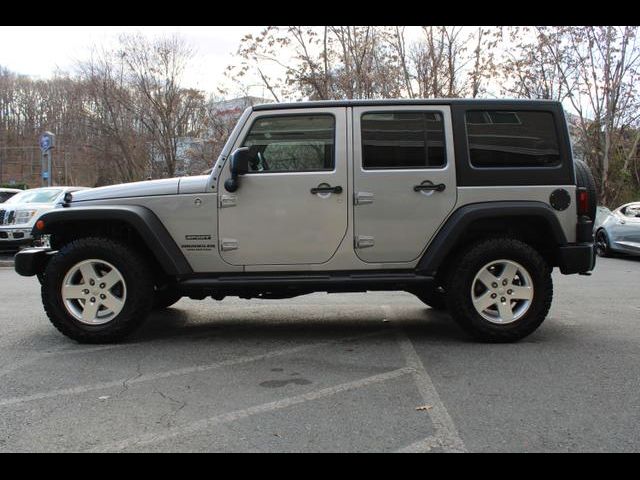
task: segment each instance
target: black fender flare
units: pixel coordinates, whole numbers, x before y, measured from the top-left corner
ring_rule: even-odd
[[[102,222],[117,221],[127,224],[135,231],[146,244],[166,274],[173,276],[191,274],[193,270],[174,240],[158,217],[148,208],[136,205],[119,205],[117,206],[96,206],[57,208],[43,214],[39,219],[45,226],[41,229],[34,227],[33,234],[37,235],[53,233],[60,228],[64,228],[64,224],[69,222],[96,221]]]
[[[527,216],[528,217],[540,217],[548,225],[556,243],[560,246],[567,244],[567,239],[554,211],[548,204],[538,201],[493,201],[465,205],[454,211],[445,222],[429,245],[416,267],[418,272],[428,275],[435,275],[442,262],[457,244],[459,239],[464,235],[467,228],[472,222],[485,218],[504,218],[506,222],[510,218]]]

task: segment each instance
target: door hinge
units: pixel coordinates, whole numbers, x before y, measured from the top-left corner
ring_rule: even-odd
[[[371,204],[374,200],[374,195],[373,193],[365,192],[356,192],[354,195],[354,204],[357,205]]]
[[[369,236],[365,236],[357,235],[355,241],[355,247],[360,249],[364,248],[373,247],[375,243],[374,238],[375,237]]]
[[[235,195],[221,195],[220,198],[220,208],[224,208],[229,207],[236,206],[237,202],[237,196]]]
[[[224,238],[220,240],[220,250],[223,251],[228,251],[237,250],[239,247],[238,242],[236,239]]]

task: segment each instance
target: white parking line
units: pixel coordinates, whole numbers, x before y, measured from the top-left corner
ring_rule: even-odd
[[[16,362],[1,369],[0,370],[0,378],[16,370],[35,363],[41,359],[53,356],[74,354],[91,353],[96,351],[109,350],[120,348],[124,348],[141,344],[124,344],[120,345],[107,345],[83,348],[75,348],[67,346],[60,347],[47,352],[38,353],[28,358]]]
[[[212,335],[213,331],[208,332],[193,333],[185,332],[187,333],[179,332],[169,337],[131,343],[109,344],[83,347],[75,345],[64,345],[59,347],[55,347],[46,352],[37,352],[32,356],[14,363],[4,368],[0,369],[0,378],[16,370],[32,364],[44,358],[62,355],[71,355],[89,353],[108,350],[117,350],[133,348],[156,343],[161,343],[178,339],[184,339],[197,338]],[[224,333],[229,332],[233,332],[235,329],[228,328],[223,331]],[[216,334],[221,332],[215,330]]]
[[[403,331],[397,333],[400,347],[409,368],[414,372],[414,379],[425,404],[432,406],[427,411],[436,430],[435,436],[422,440],[400,450],[401,451],[428,451],[435,446],[439,446],[448,452],[467,452],[466,448],[447,410],[441,400],[425,368],[412,343]]]
[[[123,378],[116,380],[55,390],[10,398],[0,399],[0,407],[4,407],[39,400],[84,393],[92,391],[131,385],[146,382],[177,376],[207,371],[224,367],[257,361],[293,353],[318,347],[355,339],[360,339],[389,332],[384,330],[351,337],[345,337],[340,339],[323,342],[311,343],[251,356],[241,357],[212,363],[153,373],[145,374],[139,376]]]
[[[414,372],[413,368],[406,367],[358,380],[299,395],[215,416],[158,432],[133,437],[109,444],[98,446],[87,451],[94,452],[119,451],[134,447],[139,447],[168,440],[172,438],[202,431],[217,425],[232,422],[258,414],[282,409],[294,405],[334,395],[339,393],[364,387],[372,384],[379,383]]]
[[[197,338],[209,336],[216,334],[233,332],[238,330],[239,326],[233,327],[222,325],[223,330],[213,330],[205,332],[196,333],[184,332],[177,332],[173,335],[161,338],[144,341],[144,340],[134,343],[129,343],[102,345],[87,347],[78,347],[74,345],[66,345],[52,348],[47,352],[37,352],[32,356],[19,361],[0,369],[0,378],[26,366],[30,365],[44,358],[60,355],[70,355],[97,352],[98,351],[127,349],[157,343],[161,343],[183,339]],[[225,306],[225,308],[232,309],[235,315],[240,311],[246,311],[251,312],[257,309],[255,306],[234,306]],[[372,308],[371,305],[354,305],[360,308]],[[314,305],[309,306],[315,309],[319,306],[327,307],[323,304]],[[296,305],[296,308],[303,308],[310,305]],[[222,309],[217,311],[218,314],[224,313]]]

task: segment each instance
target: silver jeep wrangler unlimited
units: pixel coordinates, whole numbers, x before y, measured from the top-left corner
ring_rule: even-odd
[[[562,104],[548,101],[450,100],[329,101],[258,105],[244,111],[209,175],[158,180],[97,188],[67,195],[62,205],[41,217],[33,233],[50,236],[50,249],[28,249],[16,255],[15,270],[24,276],[37,275],[42,285],[42,300],[48,317],[62,333],[80,342],[110,342],[119,340],[139,326],[152,309],[166,308],[182,297],[221,299],[228,295],[250,298],[280,299],[316,292],[361,292],[375,290],[403,290],[412,293],[434,309],[446,309],[462,328],[480,341],[516,341],[533,332],[546,317],[552,300],[552,269],[557,266],[564,275],[592,271],[595,261],[592,233],[596,202],[593,178],[584,164],[573,160]]]

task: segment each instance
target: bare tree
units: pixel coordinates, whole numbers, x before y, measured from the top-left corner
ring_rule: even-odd
[[[496,66],[494,56],[496,47],[501,39],[501,29],[497,27],[492,28],[480,27],[474,30],[466,27],[422,26],[423,37],[413,45],[410,54],[415,73],[419,96],[424,98],[477,97],[485,92],[485,81],[495,74]]]
[[[574,92],[577,86],[575,75],[576,63],[571,61],[571,49],[562,30],[557,29],[526,27],[510,27],[509,34],[511,45],[504,49],[505,58],[502,65],[501,76],[504,80],[502,84],[501,93],[521,98],[558,100],[562,101]]]
[[[607,205],[616,200],[621,191],[615,177],[628,175],[630,165],[637,156],[637,149],[640,133],[638,122],[640,118],[640,105],[638,101],[638,84],[640,73],[640,50],[637,45],[638,27],[586,26],[582,27],[537,27],[544,52],[552,58],[560,80],[567,93],[566,97],[579,119],[578,125],[587,159],[596,175],[602,202]],[[629,137],[630,128],[636,132]]]
[[[100,173],[100,183],[118,181],[128,182],[142,179],[149,167],[147,142],[142,123],[132,105],[136,103],[135,93],[130,89],[125,76],[125,64],[122,56],[111,51],[95,50],[90,59],[78,64],[79,76],[86,85],[89,98],[84,110],[87,122],[98,141],[92,143],[92,148],[96,149],[102,158]],[[112,173],[110,166],[116,170]]]
[[[183,74],[194,52],[182,39],[176,36],[161,38],[151,41],[140,35],[122,35],[120,39],[119,53],[126,67],[125,74],[130,86],[136,94],[136,101],[129,104],[145,127],[153,143],[154,149],[163,161],[167,176],[175,175],[178,157],[178,142],[180,137],[197,131],[199,127],[195,124],[196,110],[201,109],[203,97],[199,92],[182,88]]]
[[[307,98],[313,99],[366,98],[384,98],[401,96],[402,90],[401,66],[390,42],[389,29],[381,27],[335,26],[317,27],[292,26],[288,27],[268,27],[257,36],[247,35],[242,40],[238,52],[239,63],[229,67],[228,74],[241,84],[248,85],[247,78],[252,78],[272,95],[275,100]]]

